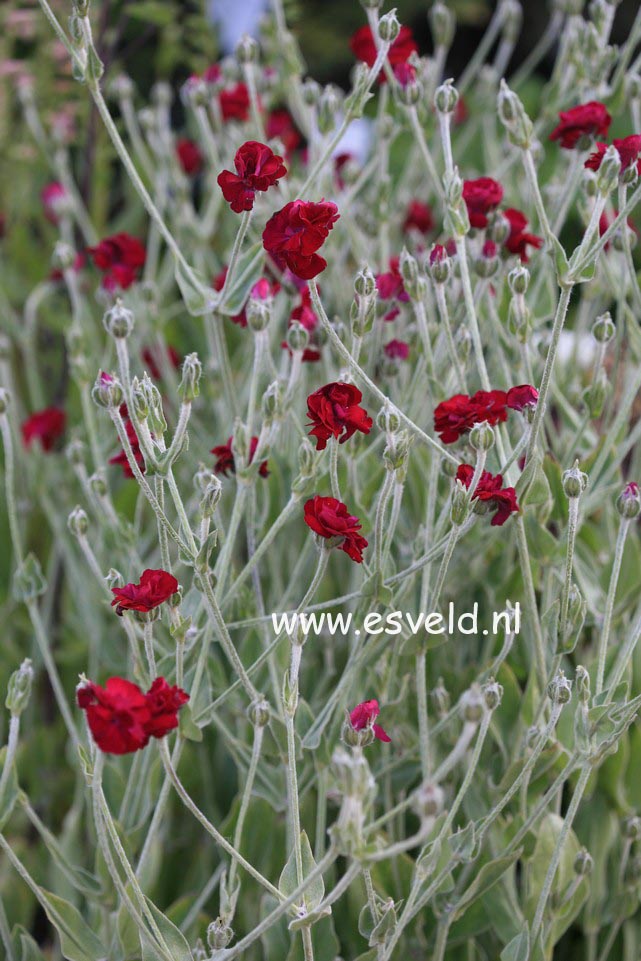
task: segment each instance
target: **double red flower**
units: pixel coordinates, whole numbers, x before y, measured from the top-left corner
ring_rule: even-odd
[[[243,122],[248,120],[250,112],[250,98],[247,86],[244,83],[240,82],[233,86],[219,91],[219,102],[222,118],[226,122],[232,120]]]
[[[559,123],[550,135],[550,140],[559,142],[561,147],[565,149],[573,149],[582,138],[587,137],[603,138],[607,136],[612,119],[603,103],[596,101],[592,101],[559,113]]]
[[[148,612],[165,602],[178,591],[178,582],[174,576],[163,570],[146,569],[142,573],[138,584],[131,583],[110,589],[115,596],[110,606],[116,606],[116,613],[121,616],[125,610]]]
[[[403,232],[414,230],[425,235],[434,228],[434,218],[430,207],[426,204],[414,198],[409,204],[403,225]]]
[[[502,488],[503,478],[501,474],[494,475],[484,470],[472,496],[472,500],[477,500],[496,509],[491,522],[491,526],[502,526],[512,513],[519,511],[515,489],[511,487]],[[474,474],[474,466],[467,464],[460,464],[457,471],[456,479],[461,481],[468,490]]]
[[[178,726],[178,712],[189,699],[189,695],[178,686],[170,686],[164,678],[157,678],[146,694],[135,684],[121,677],[113,677],[108,679],[104,688],[89,681],[77,689],[77,705],[85,711],[89,728],[96,744],[105,753],[120,755],[134,752],[145,747],[151,737],[161,738]]]
[[[102,286],[107,290],[126,289],[132,285],[138,278],[140,270],[144,265],[146,257],[146,251],[144,245],[136,238],[126,233],[120,233],[104,239],[96,246],[87,248],[87,252],[91,255],[95,266],[103,272]]]
[[[231,209],[237,213],[252,210],[256,191],[267,191],[269,187],[277,184],[279,179],[287,174],[287,170],[283,163],[283,158],[275,154],[267,145],[254,141],[248,141],[239,148],[234,158],[235,174],[228,170],[224,170],[218,175],[217,180],[226,201],[230,203]]]
[[[234,456],[232,448],[233,437],[230,437],[225,445],[219,445],[213,448],[210,452],[217,458],[213,469],[215,473],[227,476],[228,472],[235,473],[236,469]],[[249,463],[252,463],[258,444],[258,436],[251,437],[249,453]],[[260,465],[258,473],[262,477],[266,478],[269,474],[268,465],[268,461],[264,460]]]
[[[486,422],[492,426],[507,421],[508,409],[521,410],[538,401],[538,391],[530,385],[521,385],[506,392],[501,390],[478,391],[473,395],[458,394],[437,405],[434,412],[434,427],[444,444],[454,443],[477,423]]]
[[[336,498],[316,495],[304,504],[304,515],[305,523],[316,533],[323,538],[334,541],[333,545],[344,551],[353,560],[358,563],[363,563],[362,550],[368,546],[368,542],[359,532],[362,526],[357,517],[350,515],[347,506]]]
[[[377,57],[377,47],[370,27],[366,25],[358,29],[350,39],[350,48],[357,59],[365,63],[372,69]],[[392,68],[405,63],[414,52],[419,52],[410,27],[402,25],[398,35],[390,47],[387,57],[389,63]],[[384,83],[386,79],[382,69],[378,78],[379,82]]]
[[[340,438],[339,443],[345,443],[357,430],[368,435],[373,423],[372,419],[360,405],[362,394],[358,388],[351,384],[336,382],[328,384],[309,395],[307,400],[308,408],[307,413],[313,427],[309,435],[316,437],[316,450],[325,450],[329,437]]]
[[[508,221],[510,225],[510,232],[505,242],[505,247],[510,253],[518,255],[523,263],[527,263],[529,259],[527,248],[528,245],[540,250],[543,243],[543,238],[526,231],[528,220],[522,212],[513,208],[509,208],[503,211],[503,215]]]
[[[380,713],[380,708],[377,699],[372,699],[365,702],[360,703],[350,712],[349,717],[352,728],[356,731],[360,731],[371,727],[375,738],[386,743],[391,742],[391,738],[380,725],[373,723]]]
[[[462,195],[467,207],[471,227],[481,229],[488,226],[488,214],[496,209],[503,199],[503,187],[499,182],[489,177],[481,177],[474,180],[464,180]]]
[[[189,138],[180,138],[176,143],[176,154],[180,165],[184,173],[188,176],[194,176],[199,173],[203,166],[204,160],[203,155],[197,143]]]
[[[296,276],[305,280],[313,279],[326,268],[327,262],[315,252],[323,245],[339,216],[337,205],[330,201],[313,202],[296,200],[287,204],[270,218],[263,231],[263,246],[267,252],[271,254],[279,265],[284,264]]]
[[[48,452],[52,450],[56,442],[64,433],[66,422],[66,412],[57,406],[51,406],[31,415],[21,426],[21,433],[25,447],[29,447],[38,440],[44,452]]]
[[[619,155],[621,162],[621,171],[626,171],[635,161],[637,164],[637,169],[641,168],[641,161],[637,163],[641,151],[641,135],[631,135],[624,138],[614,138],[612,143]],[[594,152],[590,154],[584,164],[585,168],[596,171],[600,168],[603,158],[608,146],[606,143],[598,141]]]

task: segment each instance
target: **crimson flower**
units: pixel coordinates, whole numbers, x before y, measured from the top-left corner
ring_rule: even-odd
[[[263,247],[279,262],[283,262],[293,274],[302,279],[309,280],[321,273],[327,266],[326,260],[315,253],[322,245],[339,217],[337,205],[330,201],[313,202],[297,200],[288,203],[271,217],[263,231]]]
[[[412,229],[420,233],[425,234],[434,229],[434,220],[432,212],[428,205],[417,199],[413,199],[409,204],[403,225],[403,231],[407,232]]]
[[[519,511],[515,489],[511,487],[502,488],[503,478],[501,474],[494,475],[484,470],[473,494],[472,499],[488,504],[496,509],[491,522],[491,526],[502,526],[512,513]],[[467,464],[460,464],[457,471],[456,479],[461,481],[467,489],[470,485],[474,474],[474,466]]]
[[[394,76],[400,87],[404,89],[416,81],[416,70],[413,65],[408,62],[404,62],[396,65],[393,69]]]
[[[443,262],[448,256],[448,252],[445,246],[441,244],[435,244],[432,248],[429,255],[429,263],[432,265]]]
[[[481,177],[474,180],[464,180],[462,195],[467,207],[471,226],[480,229],[487,227],[488,223],[487,214],[496,209],[503,199],[503,188],[499,182],[489,177]]]
[[[177,713],[180,709],[189,699],[189,695],[183,690],[176,686],[170,686],[164,678],[158,677],[153,682],[145,697],[150,713],[150,719],[146,725],[146,730],[150,737],[161,738],[179,725]]]
[[[289,111],[285,108],[277,108],[268,113],[265,123],[265,127],[266,137],[271,140],[276,139],[280,140],[284,147],[286,155],[290,155],[300,144],[302,140],[301,135],[296,127]]]
[[[161,379],[162,354],[157,344],[152,347],[145,347],[141,353],[141,358],[146,365],[151,376],[157,380]],[[180,355],[173,346],[167,344],[166,351],[166,357],[170,366],[177,370],[180,366],[182,361]]]
[[[558,141],[563,149],[573,149],[583,137],[595,137],[602,138],[607,136],[612,119],[603,103],[596,101],[592,101],[559,113],[559,123],[550,135],[549,140]]]
[[[139,440],[134,427],[128,416],[128,412],[126,404],[122,404],[120,409],[120,413],[123,418],[128,439],[136,462],[142,473],[145,474],[146,466],[140,446]],[[122,448],[119,453],[110,458],[108,462],[110,464],[121,466],[123,470],[123,474],[126,478],[131,479],[135,476],[131,468],[125,452]]]
[[[321,357],[320,349],[315,346],[308,346],[303,349],[301,361],[304,363],[314,363],[320,361]],[[290,356],[290,357],[294,355],[286,340],[281,342],[281,348],[287,350]]]
[[[529,258],[527,250],[527,245],[540,249],[543,244],[543,238],[525,231],[528,221],[523,213],[513,208],[509,208],[503,211],[503,215],[508,221],[510,225],[510,232],[505,242],[505,246],[510,253],[518,255],[523,263],[528,262]]]
[[[507,393],[506,402],[507,407],[514,410],[521,411],[526,407],[535,405],[538,401],[538,390],[532,386],[527,384],[515,386],[509,389]]]
[[[124,290],[131,286],[138,278],[139,271],[145,263],[146,253],[144,245],[136,238],[126,233],[120,233],[103,239],[97,246],[87,248],[87,252],[91,255],[95,266],[103,272],[102,286],[109,291],[119,288]]]
[[[453,443],[471,429],[475,423],[486,421],[492,426],[507,420],[507,393],[500,390],[478,391],[473,395],[458,394],[438,404],[434,411],[434,423],[435,429],[445,444]]]
[[[358,563],[362,563],[362,550],[369,545],[367,540],[358,532],[362,526],[357,517],[350,515],[347,506],[336,498],[316,495],[304,504],[304,515],[305,523],[318,535],[333,542],[330,546],[335,546],[347,553],[350,558]]]
[[[238,120],[236,121],[244,122],[248,120],[250,111],[250,100],[248,88],[244,83],[240,82],[232,87],[226,88],[219,92],[219,102],[223,121]]]
[[[239,148],[234,158],[235,174],[228,170],[224,170],[218,175],[217,180],[226,201],[230,203],[231,209],[237,213],[252,210],[256,191],[266,191],[270,186],[274,186],[288,172],[283,164],[283,158],[275,154],[267,145],[254,141],[248,141]]]
[[[621,171],[625,171],[633,163],[638,160],[639,155],[641,152],[641,135],[631,135],[624,138],[614,138],[612,142],[618,153],[621,161]],[[596,172],[600,167],[607,148],[607,143],[597,142],[595,151],[591,153],[585,162],[583,166]]]
[[[377,47],[370,27],[366,25],[358,29],[350,39],[350,48],[357,59],[366,63],[371,69],[374,65],[377,57]],[[392,68],[407,61],[412,53],[419,52],[410,27],[402,25],[397,37],[389,49],[387,59]],[[378,76],[379,83],[384,83],[386,79],[382,69]]]
[[[384,346],[384,352],[386,356],[392,359],[407,360],[409,353],[409,345],[405,342],[397,339],[393,339]]]
[[[360,405],[362,398],[362,392],[354,385],[340,382],[335,382],[326,385],[308,396],[307,402],[308,408],[307,414],[313,427],[309,435],[316,437],[316,449],[320,451],[324,450],[330,437],[340,438],[339,443],[345,443],[357,430],[368,435],[374,421]]]
[[[185,138],[180,138],[176,143],[176,154],[180,165],[184,173],[188,176],[193,176],[199,173],[203,166],[204,158],[202,153],[197,143],[191,139]]]
[[[39,441],[43,451],[48,452],[52,450],[56,442],[64,433],[66,422],[66,412],[57,406],[51,406],[33,414],[22,423],[21,430],[23,441],[26,447],[30,447],[35,440]]]
[[[162,604],[178,591],[178,582],[174,576],[163,570],[146,569],[141,575],[139,584],[131,583],[111,589],[115,597],[110,606],[116,606],[116,612],[119,616],[126,610],[148,612]]]
[[[189,695],[179,687],[169,685],[164,678],[157,678],[146,694],[134,683],[120,677],[112,677],[107,680],[104,688],[89,681],[77,690],[77,703],[86,713],[89,728],[98,747],[105,753],[120,755],[134,752],[145,747],[151,737],[161,738],[178,726],[177,712],[189,699]]]
[[[349,717],[353,730],[359,731],[371,728],[376,739],[387,743],[391,742],[391,738],[380,725],[373,723],[380,713],[379,705],[377,699],[373,699],[360,703],[350,712]]]
[[[291,311],[290,322],[297,321],[310,333],[314,331],[318,325],[318,319],[311,305],[311,294],[306,286],[300,293],[300,300],[297,306]]]
[[[343,190],[345,186],[345,181],[342,174],[343,168],[348,164],[356,160],[355,155],[349,152],[342,152],[334,156],[334,173],[336,184],[340,190]]]
[[[213,469],[215,473],[227,476],[228,472],[235,473],[236,469],[234,456],[232,448],[233,437],[230,437],[225,445],[219,445],[215,447],[210,451],[216,458],[216,462]],[[251,437],[249,453],[249,463],[252,463],[258,444],[258,436]],[[268,465],[268,461],[266,460],[260,464],[258,474],[265,479],[269,474]]]
[[[55,225],[58,224],[60,208],[67,202],[67,193],[63,185],[59,182],[51,182],[44,187],[41,192],[41,201],[46,219]]]

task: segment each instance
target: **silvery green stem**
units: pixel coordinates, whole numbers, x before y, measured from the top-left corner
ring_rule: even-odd
[[[376,507],[374,537],[374,570],[378,572],[382,571],[383,559],[384,525],[385,513],[389,500],[394,482],[394,474],[392,470],[386,469],[385,478],[377,500]]]
[[[218,294],[218,303],[222,304],[226,294],[230,287],[236,268],[243,242],[250,224],[253,212],[253,208],[242,213],[238,229],[234,241],[231,254],[229,260],[223,286]]]
[[[434,290],[439,316],[444,329],[449,352],[458,381],[461,392],[467,392],[465,372],[458,355],[453,337],[448,305],[445,292],[444,285],[440,284],[434,284]]]
[[[637,315],[641,314],[641,293],[638,282],[632,254],[629,229],[626,222],[621,232],[621,235],[626,266],[629,273],[629,285],[635,310]],[[627,195],[627,186],[619,183],[618,192],[618,203],[619,209],[625,208]]]
[[[339,438],[335,437],[330,437],[329,442],[330,468],[330,476],[332,496],[340,501],[341,497],[338,475],[338,452]]]
[[[431,184],[440,200],[444,201],[444,193],[442,184],[425,138],[425,135],[418,116],[417,110],[415,106],[409,106],[407,111],[412,129],[415,135],[420,152],[430,178]]]
[[[561,598],[559,629],[561,643],[564,643],[567,626],[569,595],[572,582],[573,560],[579,513],[580,497],[570,497],[568,504],[568,524],[566,557],[564,581]]]
[[[6,961],[16,961],[16,957],[14,952],[9,925],[2,897],[0,897],[0,941],[4,946],[6,954]]]
[[[76,750],[80,743],[76,727],[69,706],[63,685],[50,649],[49,641],[41,617],[37,599],[28,599],[25,603],[32,623],[38,646],[55,698],[58,707],[63,719],[73,746]]]
[[[497,6],[482,38],[475,47],[474,53],[468,62],[457,84],[457,89],[462,96],[474,78],[478,76],[479,70],[486,60],[488,54],[501,29],[503,21],[503,12],[500,2]]]
[[[243,479],[237,478],[236,495],[229,524],[226,533],[222,549],[214,567],[214,572],[218,578],[217,593],[222,598],[227,578],[231,565],[231,556],[239,526],[241,522],[249,489],[247,481]]]
[[[615,598],[618,583],[625,544],[630,525],[630,520],[626,518],[621,518],[615,549],[613,565],[607,594],[603,625],[598,646],[598,660],[595,691],[595,695],[601,694],[603,687],[606,659]]]
[[[159,520],[157,524],[158,530],[158,536],[160,549],[162,569],[171,572],[168,540],[167,532],[163,524]],[[156,497],[160,508],[163,513],[165,512],[164,497],[164,478],[158,474],[154,476],[154,485]]]
[[[264,731],[264,726],[254,724],[254,730],[251,759],[246,778],[235,830],[233,843],[236,850],[240,850],[244,824],[252,793],[256,773],[259,761]],[[237,871],[237,861],[232,860],[229,873],[229,889],[233,891],[235,878]]]
[[[13,441],[10,423],[8,418],[4,412],[0,417],[0,430],[3,439],[4,455],[5,498],[7,509],[12,546],[17,564],[21,564],[24,557],[23,543],[18,522],[15,494],[15,465]]]
[[[633,625],[624,644],[619,650],[618,655],[607,685],[610,691],[614,691],[620,682],[623,674],[629,662],[633,652],[641,636],[641,615]]]
[[[157,671],[153,643],[153,621],[146,621],[143,625],[143,637],[146,656],[150,674],[151,680],[155,680],[157,676]]]
[[[596,260],[599,254],[612,239],[615,233],[623,223],[627,223],[628,216],[637,205],[641,199],[641,184],[639,184],[627,200],[623,208],[619,211],[603,234],[596,240],[594,244],[586,254],[585,250],[581,258],[577,258],[577,262],[573,265],[570,276],[573,277],[578,277],[582,271],[591,262]]]
[[[0,778],[0,798],[3,798],[6,787],[14,764],[18,742],[20,723],[20,717],[16,714],[11,714],[9,724],[9,731],[2,771]]]
[[[461,275],[461,282],[465,304],[467,321],[471,336],[477,368],[483,390],[490,391],[491,387],[487,370],[479,328],[468,265],[465,237],[457,236],[455,240]]]

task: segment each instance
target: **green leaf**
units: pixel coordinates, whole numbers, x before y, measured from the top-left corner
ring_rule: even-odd
[[[529,930],[526,923],[525,929],[508,943],[501,953],[500,957],[500,961],[528,961],[530,940],[529,935]]]
[[[212,309],[214,297],[213,289],[209,288],[203,279],[197,276],[192,269],[190,274],[181,262],[176,259],[175,264],[175,278],[187,311],[193,316],[201,316],[207,313]]]
[[[103,961],[107,956],[107,951],[79,912],[71,903],[40,887],[37,895],[51,924],[55,927],[60,939],[60,946],[62,954],[67,961]]]
[[[509,855],[495,860],[484,865],[464,893],[455,908],[454,919],[461,917],[468,907],[487,892],[520,857],[522,851],[518,850]]]
[[[157,907],[149,898],[145,898],[148,908],[169,951],[172,961],[194,961],[188,942],[181,932]],[[158,956],[156,947],[145,937],[141,936],[141,945],[143,958],[155,961]]]
[[[15,925],[11,934],[16,961],[45,961],[44,956],[32,936],[20,925]]]
[[[179,715],[179,731],[182,737],[191,741],[200,742],[203,740],[203,734],[201,729],[197,726],[193,720],[193,715],[189,704],[185,704],[182,708]]]
[[[288,898],[299,885],[296,863],[295,852],[293,849],[281,874],[278,885],[279,891]],[[308,913],[314,911],[322,901],[325,889],[322,876],[318,876],[306,889],[303,896],[303,902]],[[302,866],[302,876],[304,880],[312,871],[316,865],[306,832],[302,830],[300,835]]]
[[[10,817],[18,796],[19,790],[15,768],[15,764],[12,764],[8,777],[0,795],[0,831],[2,829]],[[3,771],[6,761],[7,747],[5,746],[0,751],[0,776]]]
[[[240,313],[248,298],[252,287],[260,278],[263,272],[265,253],[261,242],[259,241],[246,250],[238,259],[230,287],[225,293],[224,299],[216,307],[216,311],[225,315],[234,316]]]

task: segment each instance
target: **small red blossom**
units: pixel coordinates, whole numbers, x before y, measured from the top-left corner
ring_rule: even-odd
[[[146,701],[150,714],[150,720],[145,724],[146,731],[150,737],[161,738],[177,727],[179,723],[177,713],[189,699],[189,695],[179,687],[169,685],[164,678],[158,677],[153,682],[146,696]]]
[[[150,374],[154,379],[158,380],[162,378],[161,368],[163,360],[159,346],[155,346],[142,348],[141,357],[147,367]],[[173,346],[167,344],[166,351],[166,357],[170,366],[177,370],[180,366],[182,362],[181,356]]]
[[[553,141],[559,141],[562,148],[572,150],[583,137],[595,137],[602,138],[607,136],[612,119],[603,103],[596,101],[592,101],[559,113],[559,123],[550,135],[549,139]]]
[[[358,29],[350,39],[350,48],[357,59],[367,64],[371,69],[374,65],[377,57],[377,47],[370,27],[366,25]],[[412,53],[419,52],[410,27],[402,25],[397,37],[390,47],[387,58],[390,65],[393,68],[407,61]],[[384,83],[386,79],[382,69],[378,77],[379,83]]]
[[[342,173],[344,167],[355,159],[354,155],[349,152],[342,152],[334,156],[334,174],[337,186],[341,191],[345,186],[345,182]]]
[[[299,322],[308,332],[312,332],[318,327],[318,318],[313,309],[311,303],[311,296],[308,288],[304,288],[300,295],[300,300],[298,304],[292,311],[290,317],[290,322],[295,321]]]
[[[501,474],[494,475],[484,470],[471,498],[488,504],[496,509],[491,522],[491,526],[502,526],[512,513],[519,511],[515,489],[511,487],[502,488],[503,478]],[[456,479],[461,481],[468,489],[473,479],[474,471],[473,466],[468,464],[460,464],[457,471]]]
[[[126,233],[120,233],[103,239],[97,246],[87,248],[87,252],[91,255],[95,266],[104,273],[102,285],[106,290],[127,289],[138,279],[139,271],[144,265],[146,257],[145,247],[138,239]]]
[[[184,173],[188,176],[194,176],[200,172],[204,163],[204,157],[197,143],[189,138],[180,138],[176,143],[176,154],[180,165]]]
[[[222,69],[219,63],[215,63],[206,68],[203,74],[203,80],[208,83],[214,84],[220,81],[222,77]]]
[[[409,204],[403,225],[403,232],[414,230],[425,235],[434,228],[434,220],[432,212],[428,205],[418,200],[414,199]]]
[[[409,345],[405,342],[397,339],[393,339],[384,346],[384,353],[388,358],[402,360],[407,360],[409,355]]]
[[[308,346],[303,349],[301,361],[304,363],[315,363],[320,361],[321,357],[320,349],[315,346]],[[281,341],[281,348],[287,351],[291,357],[293,353],[287,341]]]
[[[641,152],[641,135],[631,135],[624,138],[613,138],[613,145],[616,149],[619,155],[621,162],[621,171],[625,171],[638,159]],[[585,162],[583,167],[596,171],[600,168],[605,153],[608,145],[602,142],[597,142],[595,151],[591,153]]]
[[[528,245],[540,249],[543,244],[543,238],[525,231],[528,221],[523,213],[513,208],[509,208],[503,211],[503,215],[508,221],[510,225],[510,232],[505,242],[505,246],[508,251],[513,254],[518,255],[523,263],[529,262],[529,258],[527,250]]]
[[[355,385],[339,382],[326,385],[308,396],[307,403],[308,407],[307,414],[311,422],[312,429],[310,435],[316,437],[316,449],[320,451],[324,450],[330,437],[338,438],[340,444],[345,443],[357,430],[368,435],[374,421],[360,405],[362,393]]]
[[[49,452],[53,449],[56,442],[63,434],[66,426],[66,416],[65,411],[58,407],[53,405],[31,415],[21,426],[22,437],[25,446],[29,447],[37,440],[40,444],[43,451]]]
[[[227,476],[228,472],[235,473],[236,469],[234,456],[232,448],[233,437],[230,437],[225,445],[219,445],[213,448],[210,452],[215,456],[216,460],[213,469],[215,473]],[[252,463],[258,444],[258,436],[251,437],[249,453],[249,463]],[[260,476],[265,478],[269,476],[268,461],[266,460],[260,464],[258,472]]]
[[[373,723],[380,713],[379,705],[377,699],[372,699],[365,702],[360,703],[350,712],[349,717],[352,727],[355,731],[359,731],[371,728],[376,739],[387,743],[391,742],[391,738],[380,725]]]
[[[58,224],[60,209],[67,203],[67,193],[63,185],[59,182],[53,182],[46,185],[41,192],[41,201],[46,219],[50,221],[54,225]]]
[[[408,62],[403,62],[394,66],[393,70],[394,76],[399,86],[404,89],[416,81],[416,70],[413,65]]]
[[[265,124],[265,131],[268,139],[276,139],[280,140],[284,147],[287,157],[302,143],[302,137],[296,126],[290,113],[286,108],[278,108],[271,111],[267,116]]]
[[[521,411],[526,407],[536,405],[538,401],[538,390],[532,386],[526,384],[513,387],[508,390],[506,403],[509,408],[514,410]]]
[[[486,421],[492,426],[507,420],[507,393],[500,390],[487,391],[479,391],[472,395],[458,394],[438,404],[434,412],[434,423],[435,429],[445,444],[453,443],[471,429],[475,423]]]
[[[375,279],[379,298],[384,301],[391,300],[402,303],[409,301],[409,296],[405,289],[402,275],[400,271],[400,257],[394,257],[390,259],[388,272],[377,275]],[[401,311],[395,304],[390,311],[385,314],[383,319],[386,321],[392,321]]]
[[[448,252],[445,246],[436,243],[432,248],[429,255],[429,261],[430,265],[443,262],[448,256]]]
[[[367,540],[358,532],[362,526],[357,517],[350,515],[347,506],[336,498],[316,495],[304,504],[304,519],[309,528],[325,539],[335,540],[335,546],[347,553],[350,558],[358,563],[362,563],[362,550],[368,546]]]
[[[116,606],[116,613],[121,616],[124,610],[148,612],[162,604],[178,591],[178,582],[174,576],[163,570],[146,569],[141,575],[140,580],[138,584],[131,583],[111,589],[114,596],[110,606]]]
[[[250,112],[250,98],[247,86],[244,83],[240,82],[233,86],[219,91],[219,101],[222,118],[225,122],[232,120],[243,122],[248,120]]]
[[[231,209],[237,213],[252,210],[256,191],[267,191],[270,186],[274,186],[287,172],[283,162],[283,158],[275,154],[267,145],[254,141],[248,141],[239,148],[234,159],[236,174],[224,169],[218,176],[217,180],[226,201],[230,203]]]
[[[278,261],[282,262],[298,277],[305,280],[314,278],[326,268],[327,262],[316,253],[327,238],[330,231],[339,217],[337,205],[330,201],[313,202],[298,200],[288,203],[271,217],[263,231],[263,247]]]
[[[478,229],[486,228],[488,224],[488,214],[497,208],[503,198],[503,188],[499,182],[489,177],[481,177],[474,180],[464,180],[462,195],[467,207],[471,226]]]

